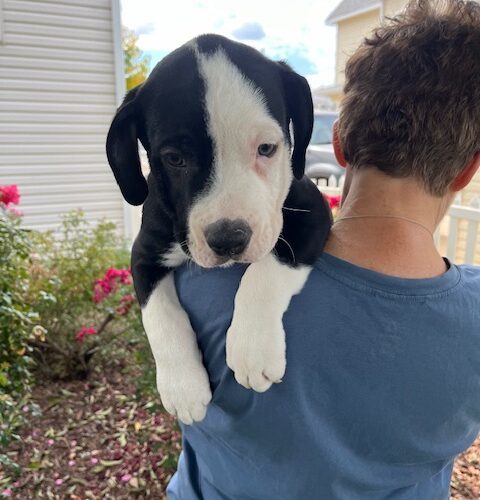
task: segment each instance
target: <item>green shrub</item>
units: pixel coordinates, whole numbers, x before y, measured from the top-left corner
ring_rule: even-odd
[[[48,378],[86,378],[91,370],[93,357],[99,361],[106,356],[109,360],[124,349],[127,341],[143,336],[138,305],[135,299],[129,269],[129,252],[124,242],[116,233],[114,223],[102,222],[93,227],[88,224],[81,212],[74,212],[67,215],[64,219],[60,235],[55,237],[52,233],[36,233],[33,238],[35,252],[32,256],[32,264],[30,268],[30,286],[26,299],[30,303],[34,303],[40,317],[40,323],[45,329],[41,337],[30,343],[35,347],[34,356],[38,367]]]
[[[12,439],[18,437],[15,433],[23,422],[23,413],[21,409],[28,401],[31,379],[30,367],[32,363],[31,352],[28,342],[32,334],[33,327],[38,320],[38,316],[32,307],[32,303],[24,300],[29,291],[29,254],[31,247],[31,243],[28,233],[20,227],[20,218],[9,211],[4,204],[0,203],[0,450]]]

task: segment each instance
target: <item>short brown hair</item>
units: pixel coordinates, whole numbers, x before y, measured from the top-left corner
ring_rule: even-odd
[[[373,166],[394,177],[414,177],[420,180],[429,193],[440,196],[445,194],[450,184],[480,149],[480,4],[473,1],[449,0],[412,0],[402,13],[375,30],[372,36],[366,39],[347,63],[345,93],[339,121],[339,137],[346,160],[354,168]]]

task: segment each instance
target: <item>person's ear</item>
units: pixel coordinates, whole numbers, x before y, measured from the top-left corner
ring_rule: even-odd
[[[340,142],[339,135],[339,123],[336,119],[333,126],[333,144],[334,152],[336,159],[340,166],[345,167],[347,166],[347,162],[344,156],[343,150]]]
[[[480,167],[480,151],[475,154],[473,158],[467,166],[459,173],[450,186],[450,190],[454,192],[458,192],[468,185],[471,180]]]

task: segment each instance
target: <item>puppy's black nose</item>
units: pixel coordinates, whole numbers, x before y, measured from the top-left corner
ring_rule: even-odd
[[[248,245],[252,235],[252,231],[247,222],[241,219],[229,220],[231,219],[222,219],[210,224],[205,228],[204,233],[207,242],[210,247],[218,256],[225,257],[236,257],[243,253]]]

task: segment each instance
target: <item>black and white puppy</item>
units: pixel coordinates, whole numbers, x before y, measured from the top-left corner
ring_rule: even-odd
[[[164,58],[145,82],[128,93],[113,119],[107,140],[108,160],[126,201],[134,205],[144,203],[141,229],[132,250],[132,270],[135,288],[142,310],[142,319],[156,363],[157,385],[164,407],[186,424],[203,419],[211,396],[209,381],[189,318],[178,301],[172,270],[190,258],[202,267],[226,266],[236,262],[249,263],[236,296],[233,319],[226,338],[226,360],[241,385],[261,392],[282,379],[286,368],[285,341],[282,319],[292,297],[302,289],[314,262],[321,253],[331,225],[330,211],[317,187],[303,176],[306,150],[311,136],[313,121],[313,106],[308,82],[284,63],[271,61],[252,48],[216,35],[203,35],[187,43]],[[147,182],[141,172],[137,140],[141,141],[148,155],[151,171]],[[293,129],[293,151],[291,155],[290,124]]]

